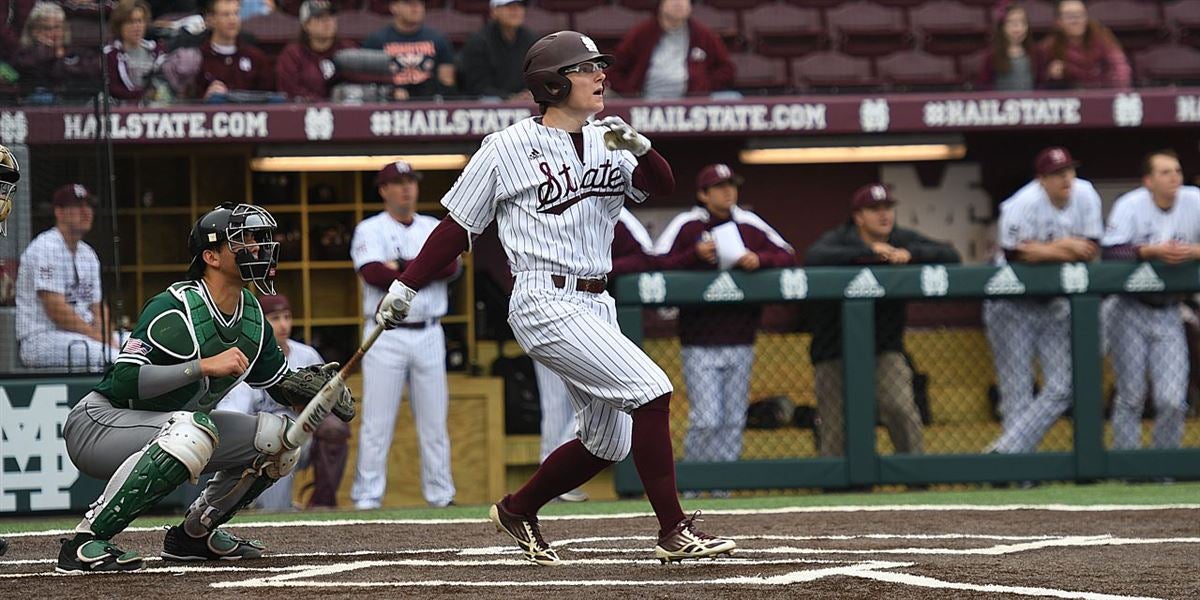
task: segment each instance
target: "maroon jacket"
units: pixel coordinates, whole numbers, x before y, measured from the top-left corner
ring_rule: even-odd
[[[135,81],[126,66],[127,54],[122,42],[119,40],[115,40],[104,48],[104,57],[108,64],[110,83],[110,95],[115,98],[127,100],[140,100],[145,92],[144,81]],[[155,59],[156,64],[160,63],[164,55],[161,47],[156,42],[142,39],[142,47],[151,52]]]
[[[328,100],[331,87],[342,82],[343,78],[334,65],[332,58],[337,51],[356,47],[353,42],[346,40],[335,40],[331,48],[319,53],[299,42],[294,42],[286,46],[277,57],[275,67],[278,90],[287,93],[290,98],[305,100]]]
[[[53,90],[63,90],[73,88],[77,90],[90,89],[94,92],[93,86],[99,78],[99,61],[94,51],[83,47],[69,47],[62,57],[57,57],[54,48],[35,43],[32,45],[18,49],[9,62],[20,74],[19,86],[26,89],[45,88]]]
[[[1038,70],[1041,75],[1042,82],[1048,87],[1061,88],[1126,88],[1131,86],[1132,78],[1132,69],[1121,47],[1115,43],[1109,43],[1102,39],[1092,38],[1090,45],[1076,44],[1066,44],[1061,57],[1055,55],[1055,36],[1050,35],[1040,44],[1039,53],[1042,63]],[[1050,63],[1060,58],[1064,64],[1063,78],[1056,80],[1048,78],[1045,74]]]
[[[201,97],[213,81],[222,81],[229,90],[254,90],[271,91],[275,90],[272,64],[269,57],[258,48],[241,40],[237,41],[235,53],[231,55],[220,54],[214,51],[210,37],[199,46],[202,57],[201,67],[197,77],[195,95]]]
[[[0,57],[6,60],[18,50],[21,34],[28,16],[36,0],[0,0]]]
[[[687,94],[701,94],[728,88],[733,83],[734,67],[725,44],[711,29],[691,17],[688,21],[689,45],[687,64],[688,77]],[[608,80],[615,91],[628,95],[642,93],[653,52],[664,33],[657,19],[653,17],[638,25],[628,32],[615,51],[615,65],[606,71]]]
[[[726,304],[717,306],[687,305],[681,307],[679,319],[680,343],[685,346],[747,345],[754,343],[762,308],[757,305]],[[705,208],[698,206],[678,216],[669,224],[656,244],[656,250],[677,269],[696,270],[715,270],[718,266],[700,259],[694,248],[705,233],[732,219],[718,219]],[[761,268],[777,268],[795,265],[794,251],[775,231],[754,213],[734,207],[732,217],[747,249],[758,254]]]

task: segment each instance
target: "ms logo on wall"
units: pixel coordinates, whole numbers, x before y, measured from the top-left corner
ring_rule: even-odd
[[[80,476],[68,455],[62,433],[69,410],[69,393],[67,384],[17,385],[0,386],[0,513],[31,510],[58,510],[71,508],[70,488]]]

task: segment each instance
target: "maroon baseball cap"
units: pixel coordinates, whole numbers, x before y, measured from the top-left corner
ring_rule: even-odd
[[[1068,150],[1062,147],[1050,147],[1041,151],[1037,156],[1034,163],[1035,167],[1035,171],[1038,176],[1043,176],[1055,173],[1068,168],[1078,167],[1080,163],[1074,160]]]
[[[375,178],[375,184],[377,187],[385,184],[401,181],[404,177],[409,177],[419,181],[422,179],[420,172],[414,170],[409,162],[402,160],[398,160],[393,162],[387,163],[384,167],[380,169]]]
[[[74,183],[63,185],[55,190],[52,197],[52,206],[57,207],[61,207],[70,206],[86,202],[90,204],[94,207],[98,203],[93,194],[82,184]]]
[[[853,193],[851,205],[853,210],[857,210],[872,207],[879,204],[894,204],[898,201],[886,185],[879,183],[873,183],[861,187]]]
[[[701,169],[697,176],[696,183],[697,190],[704,190],[715,185],[726,182],[732,182],[735,186],[739,186],[744,182],[743,178],[732,171],[726,164],[720,163],[708,165]]]
[[[266,315],[283,311],[291,311],[291,307],[288,298],[282,294],[267,295],[265,294],[258,297],[258,301],[261,307],[263,314]]]

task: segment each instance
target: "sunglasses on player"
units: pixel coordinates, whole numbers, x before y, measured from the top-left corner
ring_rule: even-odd
[[[600,61],[586,61],[581,63],[562,69],[561,73],[566,74],[576,72],[586,74],[591,74],[604,71],[608,65],[606,62]]]

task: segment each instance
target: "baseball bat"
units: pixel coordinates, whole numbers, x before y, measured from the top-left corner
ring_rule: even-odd
[[[296,424],[300,426],[289,428],[284,437],[284,444],[287,449],[292,450],[299,447],[308,441],[336,403],[339,395],[334,392],[341,386],[363,356],[372,346],[385,329],[383,326],[377,326],[351,357],[334,376],[327,381],[299,415]]]

